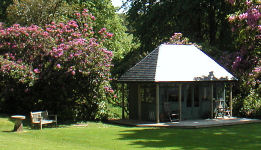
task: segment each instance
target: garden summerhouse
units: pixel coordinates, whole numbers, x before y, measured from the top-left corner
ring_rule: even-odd
[[[121,76],[118,81],[122,83],[125,91],[128,102],[129,119],[138,120],[161,122],[167,121],[170,115],[176,115],[176,119],[181,120],[205,118],[213,118],[228,115],[232,116],[232,85],[233,81],[236,81],[236,78],[198,48],[193,45],[180,45],[162,44],[154,50],[138,63]]]

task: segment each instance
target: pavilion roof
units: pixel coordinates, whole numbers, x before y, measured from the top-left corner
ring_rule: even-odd
[[[236,78],[211,58],[199,49],[193,45],[182,45],[162,44],[154,50],[138,63],[121,76],[117,81],[124,82],[176,82],[199,81],[231,81],[236,80]]]

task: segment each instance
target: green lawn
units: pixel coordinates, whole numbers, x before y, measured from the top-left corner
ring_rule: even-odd
[[[19,133],[10,132],[13,127],[13,123],[9,121],[7,117],[0,117],[0,150],[77,150],[131,150],[135,149],[150,150],[157,149],[176,150],[193,149],[198,150],[215,149],[219,150],[242,149],[247,149],[252,150],[257,149],[261,149],[261,125],[260,123],[222,127],[198,129],[183,129],[151,128],[129,127],[111,125],[100,123],[89,122],[88,127],[62,126],[58,128],[44,128],[42,131],[38,130],[33,130],[26,126],[25,128],[25,132]]]

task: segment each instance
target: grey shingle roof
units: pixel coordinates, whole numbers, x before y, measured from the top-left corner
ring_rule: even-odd
[[[220,80],[225,81],[229,81],[236,80],[234,76],[228,72],[221,66],[203,52],[197,48],[193,45],[178,45],[162,44],[143,59],[119,78],[118,81],[123,82],[176,82],[199,81],[214,81],[212,80],[218,81]]]
[[[141,61],[131,68],[118,79],[118,81],[143,81],[147,82],[151,81],[155,81],[156,68],[157,64],[158,54],[159,48],[157,48],[154,50],[144,58]]]

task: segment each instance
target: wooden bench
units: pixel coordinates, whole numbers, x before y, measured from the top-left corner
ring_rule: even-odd
[[[55,124],[57,127],[57,115],[48,115],[48,111],[36,111],[38,112],[33,112],[29,113],[31,114],[31,122],[33,127],[36,124],[38,124],[41,130],[42,130],[42,126],[46,124]],[[51,118],[54,120],[49,119]]]

